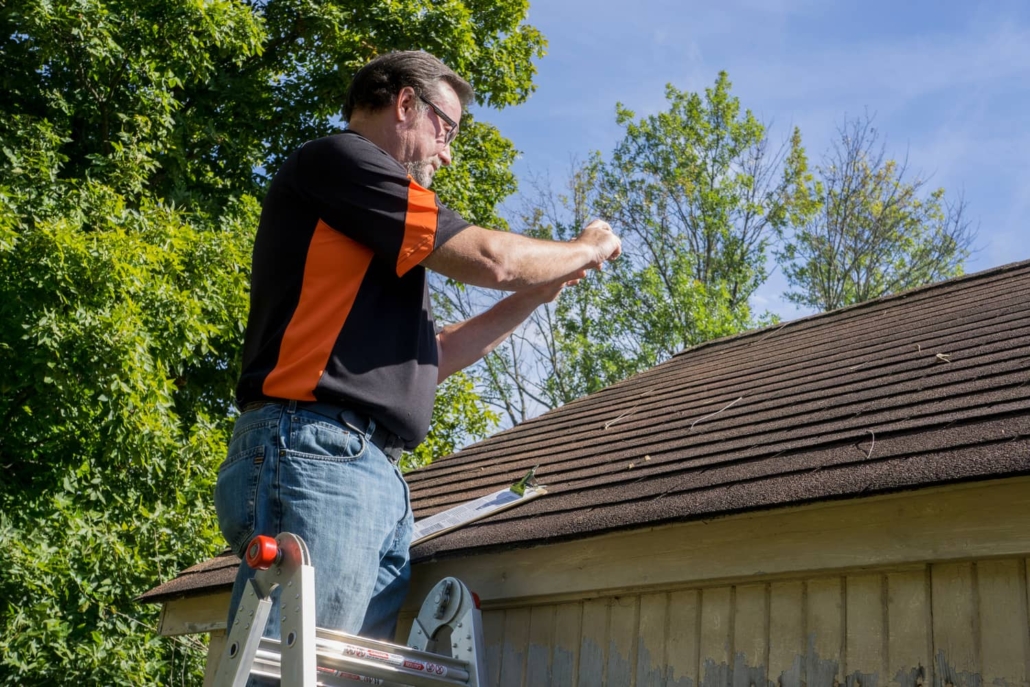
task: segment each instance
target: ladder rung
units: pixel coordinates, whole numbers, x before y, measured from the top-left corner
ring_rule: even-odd
[[[404,684],[342,671],[337,672],[333,669],[326,669],[317,671],[317,687],[350,687],[354,685],[375,685],[379,687],[410,687]],[[278,655],[264,659],[268,654],[262,651],[255,658],[252,665],[251,674],[273,680],[281,680],[281,669]]]
[[[375,640],[319,629],[316,635],[317,666],[414,687],[437,687],[443,685],[467,685],[469,681],[469,668],[468,663],[449,657],[420,651]],[[269,668],[278,668],[280,661],[280,643],[275,639],[262,638],[257,657]],[[323,633],[346,638],[347,642],[325,638]]]
[[[332,653],[324,653],[320,651],[317,654],[317,663],[320,681],[329,676],[322,671],[326,668],[373,679],[369,684],[402,685],[409,687],[439,687],[451,685],[458,686],[468,685],[467,679],[460,679],[455,676],[437,676],[383,663],[342,656]],[[280,677],[280,657],[278,653],[259,649],[254,664],[255,671],[273,678]],[[340,680],[331,682],[325,680],[325,684],[350,684],[355,681]]]
[[[469,662],[455,657],[420,650],[405,646],[359,636],[324,628],[316,628],[316,643],[324,643],[328,648],[337,645],[351,645],[386,654],[395,654],[414,661],[425,663],[432,663],[443,666],[448,674],[454,671],[463,673],[467,680]]]

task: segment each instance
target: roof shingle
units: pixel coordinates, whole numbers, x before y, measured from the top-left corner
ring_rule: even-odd
[[[411,552],[416,560],[545,543],[615,530],[805,502],[1030,472],[1030,261],[697,346],[652,369],[503,432],[408,476],[416,520],[499,488],[539,463],[538,480],[549,487],[549,496],[419,546]]]

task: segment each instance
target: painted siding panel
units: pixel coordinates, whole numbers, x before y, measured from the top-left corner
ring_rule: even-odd
[[[555,631],[551,675],[553,687],[566,687],[574,684],[578,671],[578,659],[581,641],[581,625],[583,608],[581,603],[558,604],[555,613]]]
[[[666,687],[666,667],[668,660],[666,653],[666,639],[670,633],[667,621],[670,609],[669,594],[644,594],[640,597],[639,616],[639,629],[637,649],[635,683],[637,687]]]
[[[730,664],[732,648],[732,636],[733,588],[727,586],[705,589],[701,593],[701,630],[700,634],[701,680],[701,687],[730,687]]]
[[[530,686],[539,686],[551,684],[551,657],[554,641],[555,607],[551,605],[546,606],[535,606],[530,610],[529,643],[526,667],[526,676],[525,685]]]
[[[937,564],[904,569],[815,576],[679,590],[647,592],[488,611],[484,614],[488,671],[495,686],[663,687],[1027,687],[1030,658],[1030,601],[1025,558]]]
[[[932,648],[929,576],[928,567],[920,570],[887,573],[887,605],[889,636],[888,649],[888,674],[882,684],[889,682],[890,687],[921,687],[929,682],[930,658]]]
[[[700,608],[701,600],[699,590],[677,591],[669,594],[667,651],[668,657],[668,665],[666,687],[697,687],[699,683],[700,655],[700,635],[701,625]]]
[[[808,687],[836,687],[835,683],[841,683],[844,636],[843,580],[839,577],[824,577],[807,580],[806,629],[807,635],[806,639],[807,649],[805,663],[805,681]]]
[[[598,686],[604,684],[606,661],[605,650],[608,645],[609,613],[610,599],[603,598],[584,601],[582,617],[582,635],[578,675],[578,683],[581,687]]]
[[[980,651],[982,666],[982,684],[1022,686],[1027,679],[1026,664],[1027,660],[1028,624],[1022,561],[1016,560],[978,561],[976,575],[979,599]]]
[[[504,630],[506,610],[485,610],[483,614],[483,624],[486,662],[488,679],[493,686],[499,684],[502,652],[505,640]]]
[[[763,687],[766,683],[766,671],[769,643],[767,584],[737,586],[734,603],[732,683],[733,687]]]
[[[506,610],[504,625],[504,643],[501,655],[501,664],[500,687],[522,687],[524,683],[525,669],[528,651],[529,633],[530,609],[525,607]]]
[[[934,687],[980,687],[980,670],[976,634],[978,630],[974,579],[974,568],[972,563],[948,563],[932,565],[930,570],[931,578],[934,678]]]
[[[846,593],[846,687],[885,687],[881,680],[885,672],[887,638],[885,631],[886,616],[884,587],[886,579],[880,574],[848,576],[845,581]]]
[[[628,686],[634,683],[636,646],[638,641],[639,603],[639,596],[623,596],[613,600],[610,610],[610,631],[606,673],[607,684]]]
[[[771,680],[780,687],[802,687],[804,663],[803,659],[807,647],[805,625],[804,583],[800,580],[770,583],[769,666],[768,674]]]

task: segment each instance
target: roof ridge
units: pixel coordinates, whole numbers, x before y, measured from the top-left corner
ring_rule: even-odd
[[[821,312],[747,331],[703,342],[675,353],[670,360],[702,348],[738,339],[742,339],[764,333],[773,333],[788,326],[838,315],[842,313],[860,310],[941,288],[952,288],[956,285],[1026,268],[1030,268],[1030,259],[1028,259],[938,281],[894,294],[890,294],[858,303],[828,311]]]

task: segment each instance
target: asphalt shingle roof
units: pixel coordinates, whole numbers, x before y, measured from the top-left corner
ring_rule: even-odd
[[[416,520],[499,488],[539,463],[538,480],[548,486],[550,495],[419,546],[412,551],[415,560],[551,542],[615,530],[806,502],[1030,472],[1030,261],[697,346],[656,367],[464,449],[408,476]]]
[[[848,498],[946,483],[1030,473],[1030,260],[905,293],[711,342],[683,352],[661,365],[479,442],[407,476],[416,520],[507,486],[538,464],[537,479],[548,487],[549,495],[415,547],[411,555],[416,561],[567,540],[618,530],[836,498]],[[230,569],[210,561],[180,575],[193,577],[188,588],[232,584]],[[169,596],[160,591],[175,580],[145,594],[149,601]]]

